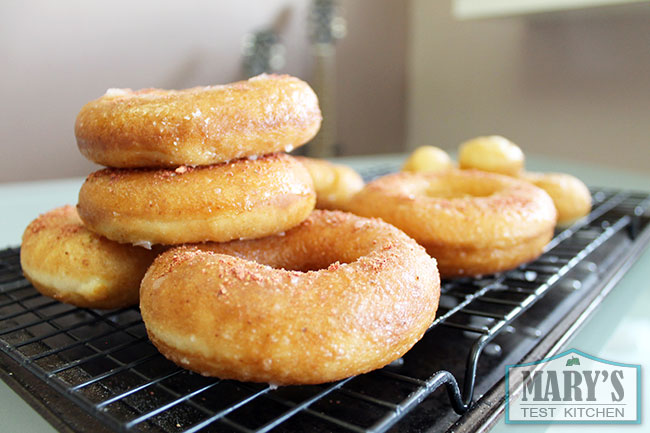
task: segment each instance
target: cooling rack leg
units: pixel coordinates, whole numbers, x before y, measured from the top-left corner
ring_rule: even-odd
[[[469,355],[467,359],[463,389],[463,405],[468,409],[472,402],[476,378],[477,364],[481,353],[486,344],[492,339],[493,335],[485,334],[478,338],[473,344]]]
[[[459,386],[454,377],[449,371],[444,371],[439,374],[444,374],[443,378],[447,393],[453,408],[456,413],[460,415],[464,414],[469,409],[469,405],[464,403],[461,395]]]
[[[630,239],[630,240],[634,241],[638,236],[640,231],[641,225],[641,216],[635,213],[635,214],[632,218],[630,223],[627,228],[627,232]]]

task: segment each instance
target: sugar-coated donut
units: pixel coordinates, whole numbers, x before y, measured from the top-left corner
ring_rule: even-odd
[[[556,210],[550,197],[541,189],[527,182],[506,176],[474,170],[450,170],[442,173],[398,173],[380,178],[366,185],[351,203],[350,210],[358,215],[379,217],[403,230],[426,248],[429,253],[437,259],[440,272],[443,277],[488,274],[513,268],[538,256],[552,236],[556,218]]]
[[[104,169],[91,174],[82,186],[79,195],[78,210],[81,218],[88,228],[115,241],[145,246],[152,244],[175,244],[210,241],[223,242],[235,239],[261,237],[292,228],[305,219],[313,209],[316,199],[311,178],[305,167],[293,158],[284,154],[273,154],[253,160],[243,159],[211,166],[193,167],[182,166],[176,169]]]
[[[317,196],[316,208],[322,209],[339,210],[345,210],[347,204],[354,195],[363,188],[364,182],[360,175],[353,169],[344,165],[332,163],[326,160],[299,156],[297,158],[308,170],[312,178]]]
[[[454,164],[446,151],[434,146],[421,146],[413,151],[406,160],[402,167],[402,171],[411,172],[438,172],[454,168]]]
[[[553,200],[558,213],[558,225],[565,226],[570,224],[590,213],[591,207],[591,194],[585,184],[579,179],[571,175],[562,173],[547,173],[523,172],[520,177],[525,180],[530,182],[546,191]]]
[[[67,205],[45,213],[30,223],[23,234],[20,258],[23,273],[39,292],[63,302],[86,308],[98,308],[107,309],[124,307],[137,304],[140,283],[148,267],[160,250],[148,250],[111,241],[86,229],[79,218],[75,207]]]
[[[513,176],[517,176],[522,170],[524,165],[524,154],[520,148],[509,140],[501,136],[486,136],[475,138],[460,144],[458,157],[460,169],[475,169]]]
[[[439,300],[439,278],[435,263],[421,247],[399,230],[377,219],[368,219],[341,212],[317,210],[302,224],[284,234],[256,240],[175,248],[158,257],[147,273],[141,285],[141,312],[150,339],[165,356],[181,366],[206,375],[229,379],[280,384],[313,384],[331,381],[377,369],[400,357],[418,341],[433,321]]]
[[[141,167],[164,167],[171,168],[181,165],[208,165],[250,156],[290,150],[307,142],[317,133],[322,120],[317,97],[308,84],[292,76],[263,74],[248,80],[220,86],[198,87],[182,90],[145,89],[137,91],[129,89],[110,89],[101,97],[85,105],[77,116],[75,130],[78,147],[83,155],[92,161],[105,166],[126,168]]]

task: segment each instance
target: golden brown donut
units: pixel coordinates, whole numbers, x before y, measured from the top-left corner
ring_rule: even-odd
[[[222,242],[242,238],[262,237],[294,227],[306,218],[313,209],[316,199],[311,178],[304,166],[286,154],[273,154],[254,160],[244,159],[222,164],[195,168],[182,166],[175,170],[161,169],[104,169],[91,174],[82,186],[79,195],[78,210],[81,218],[88,228],[115,241],[145,246],[152,244],[175,244],[210,241]]]
[[[527,182],[501,175],[473,170],[450,170],[442,173],[401,173],[385,176],[367,184],[351,203],[350,210],[360,215],[379,217],[403,230],[426,248],[429,253],[437,259],[440,272],[443,277],[488,274],[513,268],[538,256],[552,236],[556,218],[556,212],[551,199],[544,191]]]
[[[287,75],[263,75],[248,80],[220,86],[198,87],[182,90],[145,89],[137,91],[129,89],[110,89],[101,97],[85,105],[77,116],[75,130],[78,147],[84,156],[101,165],[126,168],[141,167],[164,167],[171,168],[181,165],[208,165],[254,155],[262,155],[280,151],[288,151],[309,141],[320,128],[321,116],[316,95],[306,82]]]
[[[129,306],[137,303],[140,283],[148,267],[160,250],[148,250],[111,241],[90,231],[83,226],[74,207],[69,205],[52,210],[40,216],[29,224],[23,235],[20,256],[23,273],[39,292],[63,302],[86,308],[96,308],[109,309]]]
[[[339,210],[345,210],[348,201],[359,191],[363,188],[364,182],[360,175],[354,170],[347,166],[339,164],[335,164],[325,160],[298,156],[297,158],[308,170],[313,181],[317,197],[316,208],[322,209]]]
[[[520,148],[509,140],[501,136],[486,136],[474,138],[461,144],[459,148],[459,165],[461,169],[475,169],[513,176],[517,176],[522,171],[524,164],[524,155]]]
[[[402,171],[413,172],[438,172],[454,168],[454,164],[448,154],[444,150],[434,146],[421,146],[414,150],[405,161],[402,167]]]
[[[525,180],[530,182],[546,191],[553,200],[558,214],[558,225],[565,226],[570,224],[590,213],[591,207],[591,195],[585,184],[579,179],[571,175],[562,173],[547,173],[523,172],[520,177]]]
[[[317,210],[302,224],[284,234],[256,240],[175,248],[160,256],[149,269],[141,285],[141,312],[149,337],[163,355],[182,366],[205,375],[229,379],[280,384],[313,384],[331,381],[377,369],[400,357],[420,339],[434,319],[439,299],[439,278],[435,263],[421,247],[399,230],[377,219],[368,219],[341,212]]]

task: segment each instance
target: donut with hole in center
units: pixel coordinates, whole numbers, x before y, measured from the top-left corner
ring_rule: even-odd
[[[210,241],[223,242],[241,238],[258,238],[292,228],[307,218],[314,207],[316,199],[312,181],[305,167],[290,156],[283,154],[272,154],[254,160],[244,159],[210,166],[194,167],[182,166],[176,169],[104,169],[91,174],[83,184],[79,194],[78,209],[80,217],[88,228],[112,240],[139,245],[164,244],[168,245]]]
[[[438,173],[399,173],[382,177],[370,183],[351,201],[349,209],[356,214],[381,218],[399,228],[412,237],[437,259],[440,272],[443,277],[466,275],[483,275],[510,269],[539,256],[552,236],[557,216],[553,202],[547,193],[530,183],[507,176],[473,170],[451,170]]]
[[[435,260],[429,257],[424,249],[398,229],[377,219],[368,219],[341,212],[315,210],[308,219],[292,230],[262,239],[175,248],[158,257],[147,273],[141,285],[141,312],[149,337],[163,355],[182,366],[205,375],[229,379],[280,384],[313,384],[333,381],[379,368],[400,357],[416,343],[434,320],[440,293],[439,279]]]
[[[292,76],[263,74],[248,80],[224,85],[191,88],[182,90],[145,89],[137,91],[129,89],[110,89],[101,97],[85,105],[78,114],[75,125],[75,135],[79,149],[86,158],[101,165],[123,168],[148,167],[163,167],[172,168],[182,165],[209,165],[249,156],[257,156],[282,151],[288,151],[309,141],[319,131],[321,116],[317,96],[306,82]]]

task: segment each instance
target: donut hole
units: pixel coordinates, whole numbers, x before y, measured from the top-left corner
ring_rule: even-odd
[[[237,241],[222,244],[216,243],[206,244],[201,248],[220,253],[232,255],[278,269],[302,272],[325,270],[338,263],[340,265],[353,263],[360,258],[369,254],[378,248],[375,231],[369,230],[362,230],[356,231],[351,227],[333,227],[319,224],[273,237],[255,240]]]
[[[339,265],[353,263],[359,257],[346,257],[339,254],[315,254],[310,257],[297,257],[292,260],[289,260],[282,263],[276,263],[275,266],[269,265],[277,269],[281,269],[306,273],[307,272],[324,270]]]
[[[356,261],[359,257],[363,256],[365,251],[359,248],[351,248],[350,250],[348,245],[344,245],[345,239],[334,240],[328,239],[327,242],[300,243],[299,245],[285,245],[286,250],[282,251],[276,246],[271,245],[268,249],[253,251],[249,251],[248,253],[238,254],[241,258],[258,262],[276,269],[282,269],[292,271],[305,272],[325,270],[336,264],[348,264]]]

